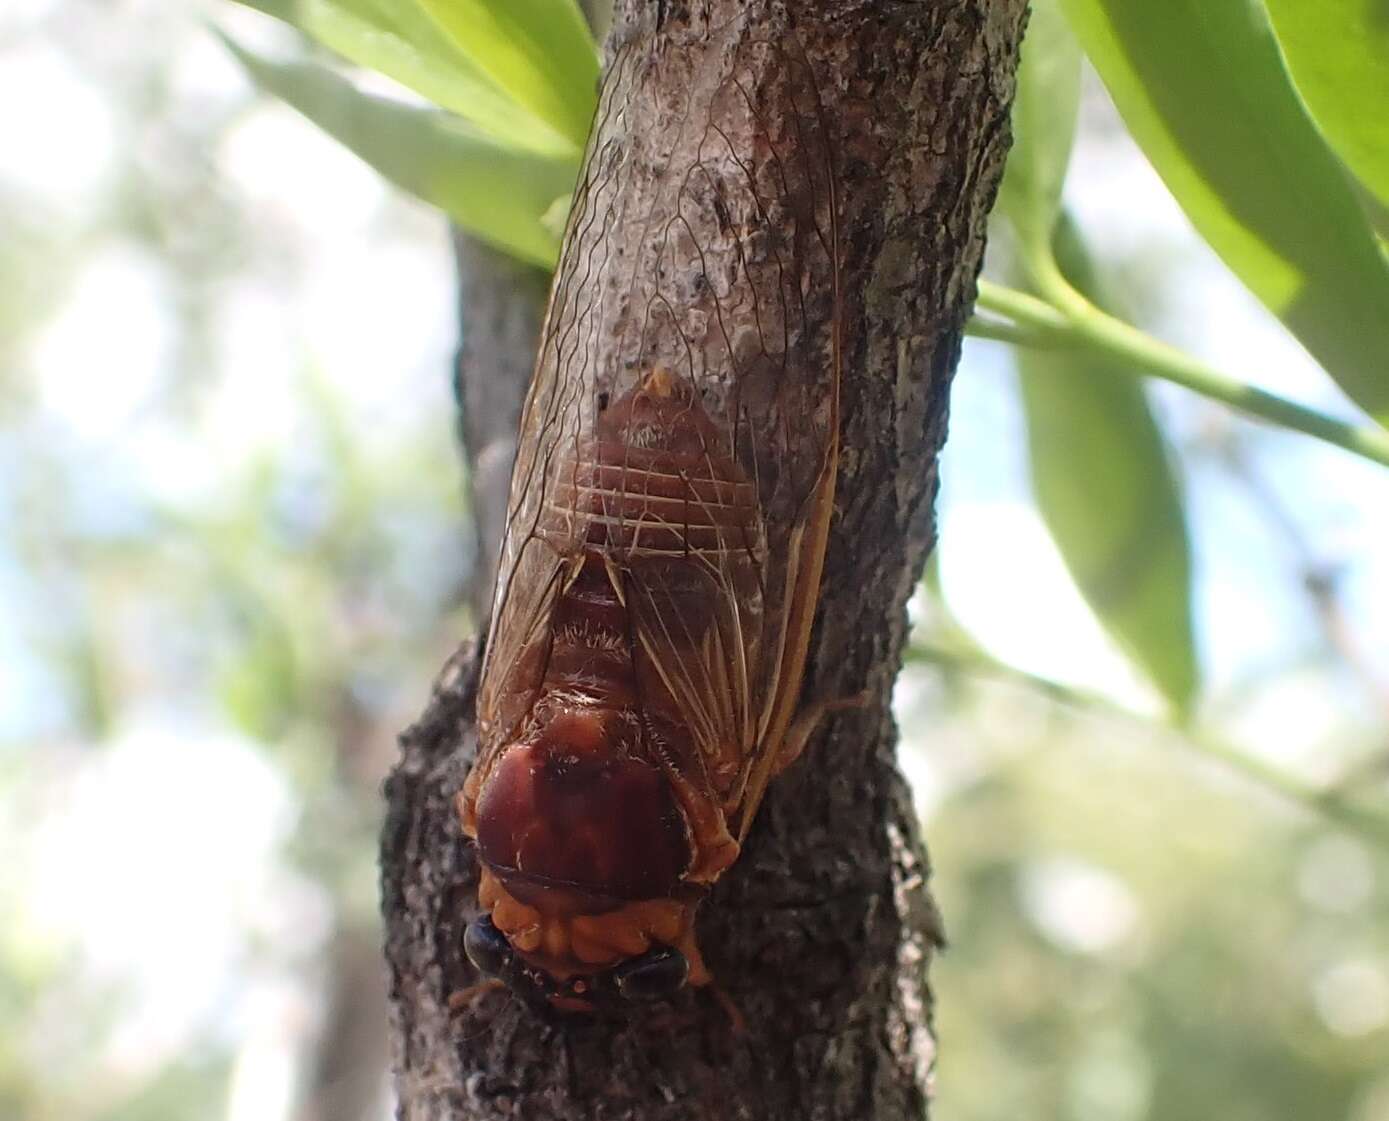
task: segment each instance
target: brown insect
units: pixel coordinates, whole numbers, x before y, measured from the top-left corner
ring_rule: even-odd
[[[709,34],[696,52],[669,42],[654,54],[619,53],[609,72],[588,157],[578,186],[522,424],[479,700],[480,756],[456,802],[464,831],[476,842],[482,868],[479,901],[490,914],[469,926],[464,945],[475,964],[532,999],[566,1011],[658,996],[711,980],[695,941],[693,916],[710,887],[734,862],[770,780],[797,756],[826,704],[797,708],[833,503],[838,456],[840,299],[834,178],[825,118],[808,64],[778,44],[748,41],[737,26]],[[645,67],[687,70],[673,104],[626,95]]]

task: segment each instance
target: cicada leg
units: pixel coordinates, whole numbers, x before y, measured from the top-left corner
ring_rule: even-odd
[[[720,984],[712,983],[709,988],[712,994],[729,1019],[734,1036],[745,1037],[749,1034],[746,1020],[738,1006],[729,993]]]
[[[447,1006],[451,1014],[459,1014],[489,992],[505,991],[507,987],[504,982],[497,978],[487,977],[463,989],[452,992],[447,999]]]
[[[701,987],[710,984],[713,980],[697,944],[694,927],[692,923],[685,932],[674,942],[674,948],[684,955],[689,965],[687,984],[693,987]]]
[[[737,858],[740,851],[740,844],[730,833],[721,807],[695,787],[677,767],[667,765],[664,769],[689,824],[695,848],[695,860],[685,877],[687,883],[712,884]]]
[[[846,697],[812,702],[796,716],[785,736],[779,749],[772,771],[773,776],[778,775],[797,759],[824,718],[831,713],[866,707],[870,699],[870,691],[864,690],[856,694]]]

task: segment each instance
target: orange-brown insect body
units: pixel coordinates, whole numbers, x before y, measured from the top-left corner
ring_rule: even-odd
[[[596,420],[595,437],[558,465],[552,499],[541,514],[537,534],[571,563],[552,610],[548,641],[533,648],[545,660],[539,687],[519,738],[471,775],[462,803],[464,826],[477,840],[495,922],[527,958],[561,978],[647,950],[654,941],[677,943],[698,962],[688,929],[698,890],[734,859],[737,849],[720,816],[668,768],[700,768],[699,753],[669,687],[634,650],[624,573],[658,578],[679,604],[682,655],[696,657],[717,610],[707,572],[711,558],[745,550],[730,563],[751,577],[760,549],[755,494],[689,387],[659,368]],[[514,675],[523,694],[534,671],[522,665]]]
[[[576,201],[523,422],[479,705],[480,756],[457,800],[463,829],[476,843],[483,870],[479,896],[491,924],[470,929],[470,954],[500,970],[513,957],[555,1007],[587,1008],[605,985],[625,995],[709,979],[692,931],[698,900],[735,859],[770,777],[795,755],[808,723],[794,721],[833,499],[838,442],[838,279],[829,149],[806,67],[791,64],[777,45],[742,43],[733,58],[784,100],[775,126],[738,79],[714,85],[704,135],[687,142],[686,167],[674,167],[683,140],[633,123],[627,146],[592,150]],[[595,218],[637,203],[647,220],[604,231]],[[618,56],[600,114],[600,139],[613,92],[640,62]],[[595,292],[617,288],[619,278],[629,286],[608,304],[609,327],[593,324]],[[731,148],[734,133],[747,135],[750,152]],[[672,118],[688,122],[693,106],[676,106]]]

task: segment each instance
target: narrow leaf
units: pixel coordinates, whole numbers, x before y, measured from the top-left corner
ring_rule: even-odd
[[[1262,7],[1247,0],[1063,0],[1072,25],[1129,128],[1197,229],[1248,287],[1287,325],[1348,395],[1381,423],[1389,423],[1389,269],[1340,165],[1323,143],[1292,85]]]
[[[1048,254],[1076,126],[1079,102],[1082,54],[1060,8],[1059,0],[1034,0],[1023,46],[1012,113],[1013,141],[999,197],[1000,208],[1011,221],[1025,255]]]
[[[582,13],[574,0],[419,0],[420,4],[478,69],[487,74],[502,90],[580,148],[585,144],[596,105],[599,70],[596,51]]]
[[[1199,686],[1192,627],[1190,548],[1180,492],[1165,447],[1138,380],[1106,366],[1113,360],[1079,351],[1019,349],[1018,356],[1033,488],[1038,507],[1078,588],[1108,632],[1166,696],[1177,713],[1188,714]],[[1057,257],[1070,282],[1099,304],[1096,279],[1075,228],[1063,216],[1056,238]]]
[[[296,23],[294,12],[295,0],[234,0],[244,6],[271,16],[292,25]]]
[[[354,64],[380,72],[465,119],[502,142],[551,155],[579,159],[582,148],[510,98],[497,84],[468,58],[414,0],[238,0],[244,4],[280,18]]]
[[[413,107],[365,94],[329,69],[309,63],[274,63],[258,57],[227,39],[227,44],[261,87],[287,102],[399,186],[447,212],[462,227],[521,259],[552,268],[559,242],[542,221],[557,199],[572,191],[575,173],[573,162],[520,151],[468,130],[462,123],[440,111]]]
[[[1293,78],[1325,138],[1383,208],[1389,208],[1389,7],[1381,0],[1267,0],[1268,9]]]

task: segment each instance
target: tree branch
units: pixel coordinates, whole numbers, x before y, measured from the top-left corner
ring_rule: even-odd
[[[909,792],[896,768],[889,698],[906,636],[905,606],[932,541],[937,452],[944,437],[947,394],[982,255],[985,227],[1005,155],[1024,0],[942,0],[933,4],[836,0],[788,10],[770,0],[707,0],[694,15],[684,3],[630,1],[617,7],[612,42],[643,61],[628,95],[633,113],[677,98],[681,70],[665,63],[706,50],[705,26],[734,27],[764,43],[795,38],[817,75],[825,117],[836,139],[844,293],[842,450],[837,504],[805,690],[807,696],[845,696],[869,685],[870,706],[831,719],[797,764],[773,784],[742,856],[701,909],[698,934],[709,964],[748,1022],[741,1036],[709,992],[691,992],[620,1022],[562,1026],[543,1022],[501,990],[469,990],[478,979],[461,952],[461,932],[476,910],[477,868],[451,807],[476,748],[472,722],[476,661],[467,646],[446,666],[423,718],[402,739],[402,759],[388,784],[382,874],[400,1117],[424,1121],[605,1118],[641,1121],[731,1118],[914,1121],[924,1115],[932,1051],[925,969],[939,934]],[[650,129],[599,135],[596,144],[650,145]],[[497,376],[468,362],[462,370],[465,401],[473,379]],[[616,249],[635,231],[612,229]]]

